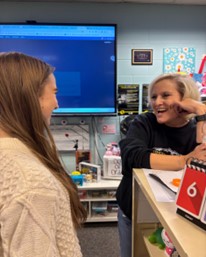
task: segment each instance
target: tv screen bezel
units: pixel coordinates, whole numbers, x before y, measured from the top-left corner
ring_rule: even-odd
[[[24,22],[0,22],[0,26],[3,25],[30,25],[39,26],[43,25],[48,26],[92,26],[107,27],[111,26],[114,27],[115,37],[114,53],[115,55],[114,76],[114,111],[110,112],[104,111],[106,112],[93,112],[95,111],[87,112],[58,112],[58,108],[55,112],[52,113],[52,117],[56,117],[77,116],[116,116],[117,114],[117,86],[116,88],[117,82],[117,24],[113,23],[61,23],[45,22],[29,21],[31,20]]]

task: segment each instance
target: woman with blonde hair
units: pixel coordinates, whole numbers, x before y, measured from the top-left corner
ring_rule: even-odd
[[[86,212],[79,199],[77,188],[65,170],[59,158],[55,144],[49,128],[52,111],[58,107],[58,103],[56,97],[57,88],[54,73],[54,68],[39,59],[20,53],[14,52],[0,53],[0,256],[11,257],[15,256],[24,257],[43,257],[47,256],[64,257],[78,257],[82,256],[80,247],[76,233],[76,230],[86,218]]]
[[[165,74],[158,76],[148,87],[149,102],[153,112],[144,113],[136,116],[133,122],[130,125],[126,137],[120,141],[120,145],[122,164],[122,171],[123,177],[117,191],[117,201],[119,205],[118,216],[118,222],[120,241],[121,257],[131,257],[131,233],[132,199],[132,168],[144,168],[160,170],[170,170],[175,171],[183,169],[187,160],[191,157],[201,159],[206,161],[206,143],[201,143],[205,141],[203,126],[206,121],[206,105],[200,102],[200,95],[197,87],[192,78],[186,75],[174,74]]]

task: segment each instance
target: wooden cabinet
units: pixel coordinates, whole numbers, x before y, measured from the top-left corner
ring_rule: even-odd
[[[132,231],[132,257],[159,257],[166,256],[163,250],[157,249],[159,248],[149,243],[147,237],[151,232],[155,230],[160,223],[165,228],[178,252],[181,257],[206,257],[206,235],[205,231],[193,224],[176,213],[176,206],[175,202],[157,202],[152,191],[144,173],[142,169],[134,169],[133,176],[133,214]],[[142,252],[143,244],[147,251]],[[147,208],[142,205],[148,204]]]

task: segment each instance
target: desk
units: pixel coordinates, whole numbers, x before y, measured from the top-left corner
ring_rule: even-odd
[[[133,169],[133,202],[132,225],[132,257],[141,257],[150,256],[155,257],[166,256],[164,252],[157,247],[147,242],[149,240],[145,240],[146,243],[147,253],[143,252],[143,254],[141,249],[143,245],[142,242],[143,238],[142,233],[148,235],[147,230],[153,228],[153,232],[159,221],[166,230],[171,238],[173,243],[175,246],[181,257],[206,257],[206,235],[205,231],[194,225],[182,217],[176,214],[176,207],[175,202],[169,203],[156,201],[148,182],[142,170],[140,169]],[[150,210],[142,209],[141,194],[145,197],[149,206]],[[148,212],[151,214],[148,218]]]

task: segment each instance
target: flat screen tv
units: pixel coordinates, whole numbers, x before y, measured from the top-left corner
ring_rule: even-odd
[[[116,24],[63,24],[15,23],[0,23],[0,52],[15,51],[21,52],[41,59],[55,67],[55,74],[58,90],[57,96],[59,104],[59,108],[53,112],[53,116],[78,115],[116,115]]]

